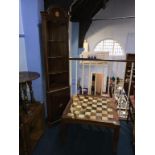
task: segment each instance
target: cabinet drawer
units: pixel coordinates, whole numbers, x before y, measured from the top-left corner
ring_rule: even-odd
[[[55,92],[49,93],[47,94],[48,102],[47,108],[48,114],[48,121],[51,123],[61,118],[62,113],[66,106],[69,101],[70,97],[69,88],[62,90],[60,90]]]

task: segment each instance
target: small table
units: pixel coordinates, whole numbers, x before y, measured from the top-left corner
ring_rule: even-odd
[[[113,151],[116,151],[117,149],[117,145],[119,137],[119,134],[120,124],[117,112],[116,106],[113,99],[108,97],[101,97],[85,95],[80,95],[76,96],[73,96],[66,108],[63,114],[62,119],[62,124],[63,128],[66,124],[73,123],[78,124],[85,124],[90,125],[101,126],[114,129],[113,144]],[[67,134],[65,133],[64,133],[65,135]]]
[[[35,100],[33,95],[32,84],[32,80],[34,80],[40,77],[40,74],[36,72],[24,71],[23,72],[19,72],[19,77],[20,91],[18,92],[22,93],[20,92],[23,91],[24,98],[27,99],[27,89],[26,91],[27,87],[28,86],[30,90],[31,103]],[[21,95],[20,93],[20,100],[22,98]]]
[[[23,72],[19,72],[19,82],[22,83],[31,81],[36,79],[40,77],[40,74],[36,72],[24,71]]]
[[[27,105],[31,103],[35,103],[36,102],[34,98],[32,87],[32,80],[34,80],[40,77],[40,74],[36,72],[24,71],[23,72],[19,72],[19,96],[20,102],[19,100],[20,105],[22,105],[26,113],[27,111]]]
[[[35,101],[33,94],[32,85],[32,80],[34,80],[40,77],[39,73],[35,72],[26,71],[22,72],[19,72],[19,97],[20,101],[19,102],[20,106],[19,115],[19,136],[20,154],[28,155],[31,154],[33,149],[37,143],[44,131],[44,105],[39,102]]]

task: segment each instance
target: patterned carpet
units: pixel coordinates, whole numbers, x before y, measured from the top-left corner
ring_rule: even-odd
[[[113,131],[110,129],[102,128],[98,128],[91,126],[71,125],[69,126],[67,139],[66,143],[62,144],[60,140],[60,134],[59,136],[60,126],[59,123],[51,128],[46,128],[44,134],[41,138],[34,150],[32,155],[134,155],[134,150],[131,142],[132,132],[131,126],[130,123],[126,123],[125,121],[121,121],[120,135],[119,140],[117,151],[117,153],[113,153],[112,148],[112,139]]]

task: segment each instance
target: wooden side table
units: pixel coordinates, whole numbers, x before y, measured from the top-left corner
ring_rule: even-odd
[[[36,101],[35,100],[33,94],[32,85],[32,81],[40,77],[39,73],[35,72],[20,72],[19,75],[19,109],[20,107],[19,114],[19,154],[22,155],[29,155],[31,154],[33,149],[40,138],[44,131],[44,105]]]
[[[23,109],[26,113],[28,106],[27,108],[28,104],[35,102],[35,101],[32,88],[32,80],[34,80],[40,77],[40,74],[36,72],[25,71],[23,72],[19,72],[19,96],[20,102],[19,100],[20,106],[21,108],[21,105]]]
[[[61,134],[63,142],[64,141],[67,134],[67,132],[66,132],[68,124],[83,124],[99,126],[113,129],[114,130],[113,141],[113,151],[116,152],[117,150],[117,146],[119,138],[120,123],[119,120],[116,108],[116,106],[112,99],[108,97],[107,98],[103,97],[100,97],[88,95],[81,96],[83,95],[79,95],[77,96],[73,96],[73,97],[70,101],[66,107],[66,108],[63,113],[61,125],[62,127]],[[95,104],[93,101],[96,97],[96,100],[101,100],[97,103],[95,100]],[[73,109],[73,105],[74,107],[76,103],[76,108],[75,112]],[[89,98],[92,98],[91,102],[90,100],[88,101]],[[80,109],[78,110],[77,109],[80,105]],[[89,112],[90,116],[88,117],[87,113],[88,114]],[[80,115],[84,115],[83,116],[81,119]],[[84,99],[79,99],[82,97]],[[90,110],[91,108],[92,106],[92,110]],[[98,106],[98,107],[96,106],[97,104]],[[78,115],[77,112],[77,110],[78,111]],[[95,112],[95,113],[93,112],[94,110]],[[91,117],[92,115],[93,117],[93,118]],[[92,103],[91,105],[89,104]],[[101,107],[103,108],[98,108]]]

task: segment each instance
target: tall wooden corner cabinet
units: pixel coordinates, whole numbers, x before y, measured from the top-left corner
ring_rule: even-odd
[[[67,13],[64,9],[57,7],[49,7],[47,11],[43,12],[41,12],[42,18],[42,36],[43,46],[44,68],[45,72],[46,90],[47,114],[48,114],[48,124],[49,126],[61,119],[61,117],[62,113],[66,106],[70,98],[69,77],[69,59],[68,30],[68,24],[69,18]]]

